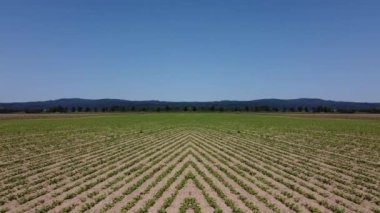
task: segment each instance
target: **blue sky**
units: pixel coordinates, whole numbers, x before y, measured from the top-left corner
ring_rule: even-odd
[[[219,100],[248,100],[264,98],[285,98],[314,97],[337,100],[380,102],[380,1],[376,0],[319,0],[313,1],[297,0],[259,0],[216,1],[140,0],[119,1],[79,0],[23,0],[4,0],[0,6],[0,102],[44,100],[73,97],[90,98],[116,98],[136,100],[198,101]]]

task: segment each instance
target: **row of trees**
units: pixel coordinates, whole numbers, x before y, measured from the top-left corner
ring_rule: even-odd
[[[194,106],[174,107],[168,106],[148,107],[128,106],[130,107],[122,106],[116,106],[97,108],[84,107],[80,106],[74,107],[67,107],[57,106],[46,109],[23,110],[27,113],[50,112],[58,112],[62,113],[75,112],[155,112],[178,112],[182,111],[187,112],[195,112],[199,111],[204,112],[222,112],[226,111],[231,112],[272,112],[311,112],[318,113],[322,112],[327,113],[335,112],[348,113],[361,112],[376,113],[380,113],[380,109],[373,109],[357,111],[358,110],[334,109],[324,106],[312,107],[312,108],[300,106],[298,107],[288,107],[281,108],[265,106],[256,106],[234,107],[210,106]],[[14,112],[11,110],[0,110],[0,113]]]
[[[313,108],[309,110],[307,107],[287,108],[281,108],[283,109],[276,108],[272,108],[268,106],[242,107],[224,107],[220,106],[200,107],[193,106],[175,107],[166,106],[162,107],[137,107],[133,106],[129,107],[117,106],[99,108],[81,107],[70,107],[72,108],[57,106],[59,107],[53,107],[44,111],[51,112],[122,112],[145,111],[154,111],[158,112],[165,111],[169,112],[170,111],[182,111],[186,112],[193,111],[193,112],[200,111],[221,111],[219,112],[228,111],[236,111],[259,112],[310,112],[308,111],[317,112],[332,112],[331,108],[323,107]]]

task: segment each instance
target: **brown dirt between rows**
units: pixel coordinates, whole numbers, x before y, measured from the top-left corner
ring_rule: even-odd
[[[116,203],[116,204],[109,212],[120,210],[123,206],[124,204],[128,202],[128,198],[132,198],[138,194],[145,189],[145,187],[149,185],[154,179],[168,167],[169,167],[169,164],[166,164],[165,167],[148,180],[146,181],[139,187],[133,192],[125,197],[124,197],[123,201]],[[111,198],[114,197],[118,196],[122,194],[121,192],[126,189],[139,178],[138,178],[133,181],[125,185],[121,188],[114,192],[112,192],[113,196],[107,196],[107,198],[96,205],[94,206],[93,210],[96,211],[100,211],[106,203],[112,200]],[[139,176],[141,177],[153,170],[155,167],[154,165],[153,167],[146,171],[141,175]],[[169,156],[168,156],[160,161],[157,165],[161,164],[167,160],[171,155],[176,153],[173,153]],[[182,155],[178,155],[171,163],[177,161],[180,157]]]
[[[59,208],[64,205],[67,206],[66,204],[70,203],[71,204],[76,204],[81,203],[80,197],[81,198],[85,198],[82,194],[77,196],[72,199],[68,200],[66,200],[60,205],[56,208]],[[49,200],[53,200],[53,197],[52,199],[51,194],[55,192],[60,192],[58,191],[62,190],[62,187],[58,189],[53,191],[48,191],[50,192],[40,197],[39,198],[40,201],[42,199],[47,201]],[[65,192],[57,197],[57,198],[61,198],[63,197],[68,193],[76,190],[80,188],[79,187],[80,186],[75,187],[68,192]],[[25,204],[20,206],[21,207],[29,204],[30,205],[29,201],[28,203]],[[47,188],[50,186],[45,184],[45,187],[43,188]],[[120,166],[118,162],[117,162],[114,164]],[[81,181],[79,180],[85,177],[82,177],[76,181]],[[67,181],[67,177],[66,179],[63,181]],[[80,184],[83,185],[84,183]],[[31,206],[28,207],[31,208]],[[54,199],[56,199],[55,197]],[[96,190],[96,187],[95,188]]]
[[[195,198],[198,203],[200,207],[202,212],[213,212],[214,210],[207,202],[202,193],[197,187],[192,180],[188,180],[188,181],[185,185],[178,193],[172,204],[167,208],[167,212],[170,213],[176,213],[181,206],[185,198],[191,197]]]
[[[181,201],[186,197],[190,197],[188,196],[195,197],[196,198],[202,209],[202,210],[210,208],[209,207],[209,205],[204,203],[205,201],[203,196],[201,192],[196,190],[199,190],[190,179],[189,181],[185,186],[180,192],[182,193],[177,194],[182,196],[177,196],[175,202],[173,202],[172,206],[168,208],[168,212],[171,212],[172,208],[179,208]],[[217,181],[215,177],[210,174],[209,173],[204,167],[203,165],[202,165],[191,156],[190,157],[191,161],[195,162],[200,168],[201,170],[205,172],[207,176],[211,178],[217,185],[219,187],[223,190],[223,186]],[[237,185],[233,183],[233,181],[223,174],[222,175],[223,177],[235,187],[233,188],[240,189],[238,190],[241,194],[248,195],[243,192],[244,193],[242,193],[243,189],[242,189]],[[195,134],[193,135],[197,135],[197,141],[201,143],[205,143],[205,140],[209,140],[207,139],[202,139],[202,138],[207,138],[207,137],[206,133],[199,133],[199,135]],[[301,203],[305,206],[311,202],[307,200],[302,196],[302,195],[298,198],[301,199]],[[274,181],[270,180],[274,185],[278,185],[281,190],[286,190],[286,187],[282,186],[282,184]],[[170,186],[170,190],[165,191],[163,195],[170,195],[172,191],[173,193],[174,188]],[[216,149],[214,151],[221,153],[225,153],[215,148],[213,148],[210,144],[212,143],[206,143],[207,146],[210,146],[210,150]],[[190,170],[191,171],[196,175],[198,180],[203,180],[192,167]],[[163,199],[158,199],[160,203],[154,206],[154,207],[158,206],[157,207],[161,206]],[[158,185],[153,188],[155,189],[160,186],[163,185],[164,181],[161,181]],[[72,201],[74,202],[72,203],[80,203],[80,199],[79,201],[77,196],[76,199]],[[214,166],[216,165],[210,165],[214,170],[219,172],[219,170]],[[230,196],[228,196],[228,197],[236,202],[234,195]],[[184,172],[180,177],[181,177],[185,174],[187,174],[189,168],[184,171]],[[332,201],[333,200],[337,197],[333,195],[329,197]],[[239,163],[237,159],[233,159],[233,164],[238,163]],[[314,184],[312,180],[311,182],[305,184],[314,186]],[[209,156],[213,161],[217,161],[218,162],[219,161],[211,156]],[[296,154],[291,152],[290,156],[299,156]],[[228,194],[228,188],[224,189],[225,193]],[[224,143],[228,141],[228,138],[224,138]],[[224,168],[228,169],[227,165],[223,165]],[[145,187],[139,187],[138,190],[141,190]],[[98,211],[100,209],[96,208],[95,207],[94,211]],[[177,171],[179,165],[176,165],[175,171],[176,169]],[[266,209],[264,205],[259,208]],[[226,212],[230,209],[225,209],[221,208]],[[237,173],[231,172],[235,175],[239,176]],[[204,158],[200,156],[201,159],[205,161],[205,159]],[[186,158],[184,162],[185,162],[190,159]],[[327,167],[328,171],[329,170],[333,168]],[[296,178],[297,181],[303,181],[297,178]],[[278,169],[273,167],[274,171]],[[248,184],[252,187],[254,187],[254,185]],[[195,154],[197,154],[197,152],[196,152],[192,149]],[[202,182],[203,185],[206,186],[206,184]],[[210,133],[211,138],[213,137],[212,133],[211,135]],[[218,202],[218,203],[221,207],[221,203]],[[320,199],[322,197],[316,196]],[[255,189],[255,190],[260,191],[259,189]],[[231,140],[234,137],[230,137]],[[229,148],[233,149],[235,148],[231,147]],[[101,189],[97,187],[96,187],[96,189]],[[189,134],[192,135],[191,131]],[[203,141],[199,141],[201,138],[202,140]],[[145,196],[143,199],[146,200]],[[172,176],[170,174],[168,177]],[[176,180],[180,179],[182,178],[179,178]],[[210,194],[213,192],[209,192]],[[226,146],[228,145],[223,145]],[[274,148],[277,149],[279,148]],[[170,162],[171,163],[174,161]],[[258,165],[261,166],[263,165]],[[275,200],[270,200],[273,201]]]
[[[204,186],[206,191],[210,196],[214,198],[216,202],[223,211],[228,213],[231,212],[230,208],[225,204],[223,200],[219,197],[215,191],[213,191],[211,187],[205,182],[201,176],[197,174],[196,170],[191,166],[187,168],[184,171],[175,181],[163,194],[149,210],[149,212],[157,212],[163,204],[165,199],[166,198],[170,196],[175,190],[175,188],[185,176],[188,172],[192,172],[196,177],[200,183]],[[208,173],[205,169],[201,168],[201,167],[200,163],[196,161],[194,157],[191,155],[185,159],[183,163],[189,162],[188,161],[197,163],[201,170],[207,174]],[[234,195],[230,194],[230,193],[227,188],[225,188],[223,184],[220,188],[230,199],[234,199]],[[214,183],[218,184],[219,182],[212,176],[208,175],[212,180],[213,178]],[[180,166],[175,169],[179,169],[182,165],[178,165],[178,166]],[[160,184],[165,184],[161,182]]]
[[[350,208],[355,208],[352,206],[354,206],[364,211],[365,211],[372,208],[370,207],[375,207],[374,204],[368,203],[369,202],[364,202],[360,205],[357,205],[347,200],[341,198],[334,194],[330,191],[323,190],[323,191],[328,193],[329,194],[328,201],[329,199],[332,203],[337,199],[344,200],[347,202],[349,202],[348,206],[350,206]],[[317,205],[319,205],[312,200],[307,200],[303,195],[299,195],[301,196],[297,199],[304,200],[303,205],[306,206],[309,204],[313,203]],[[303,183],[310,186],[320,188],[311,182],[307,182],[307,183],[300,179],[295,177],[296,181],[305,182]],[[306,191],[309,191],[311,194],[312,192],[311,191],[302,186],[298,186],[301,188]],[[315,194],[316,197],[323,200],[323,197],[320,196]],[[281,184],[277,182],[273,182],[271,183],[279,184]],[[276,171],[279,170],[276,168],[272,168]],[[281,189],[283,190],[290,190],[285,188]],[[319,206],[320,208],[324,208],[325,207]],[[295,193],[297,194],[294,190],[293,193]],[[297,184],[299,183],[297,182],[296,182]]]
[[[105,200],[103,200],[94,206],[91,210],[92,211],[99,212],[103,207],[102,205],[106,203],[106,199],[107,201],[110,197],[110,192],[107,192],[107,196]],[[106,180],[106,181],[94,187],[89,191],[85,192],[88,193],[91,191],[94,191],[101,190],[103,186],[110,182],[112,180],[117,178],[120,174],[116,176]],[[140,186],[136,191],[126,197],[137,195],[135,194],[144,188],[144,185],[145,186],[149,184],[149,181],[146,181],[143,185],[143,186]],[[117,192],[111,192],[113,194],[118,193],[123,190],[130,186],[131,182],[132,183],[134,182],[132,181],[116,191]],[[141,175],[144,176],[144,174],[149,173],[155,167],[153,167],[148,170],[144,172],[145,173]],[[169,156],[159,161],[161,162],[156,165],[159,165],[168,158],[169,158]],[[141,162],[139,163],[142,164],[147,163],[148,157]],[[123,203],[119,203],[116,205],[121,204]],[[134,180],[135,182],[138,178]]]

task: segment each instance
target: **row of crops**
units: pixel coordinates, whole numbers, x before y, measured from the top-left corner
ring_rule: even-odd
[[[320,132],[277,133],[252,129],[233,131],[222,126],[215,128],[189,126],[125,131],[116,130],[98,131],[85,130],[65,131],[54,131],[44,134],[9,135],[0,139],[2,150],[0,169],[0,212],[186,212],[190,211],[197,212],[380,212],[380,165],[369,157],[355,158],[355,154],[365,152],[359,148],[351,153],[334,152],[335,143],[325,147],[309,142],[318,140],[324,143],[323,136]],[[350,145],[359,143],[352,136]],[[332,137],[341,138],[338,134]],[[349,134],[342,138],[350,138]]]

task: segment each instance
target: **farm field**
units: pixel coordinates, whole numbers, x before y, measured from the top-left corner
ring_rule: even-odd
[[[375,116],[314,116],[240,113],[126,113],[122,114],[107,114],[36,116],[0,116],[0,212],[380,212],[380,118]]]

